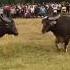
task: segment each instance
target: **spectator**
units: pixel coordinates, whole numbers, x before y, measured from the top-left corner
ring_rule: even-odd
[[[50,4],[47,12],[48,17],[49,16],[53,16],[53,9]]]
[[[15,16],[16,17],[26,17],[27,18],[36,17],[40,16],[38,17],[43,17],[47,15],[48,16],[53,16],[53,14],[57,14],[62,12],[67,13],[65,12],[69,13],[69,5],[70,5],[67,1],[66,5],[65,3],[62,3],[62,6],[59,2],[58,4],[56,3],[50,3],[36,4],[30,4],[32,5],[28,4],[22,5],[24,4],[11,5],[11,6],[7,4],[2,8],[5,10],[0,9],[0,13],[2,13],[3,10],[4,14],[7,14],[5,15],[10,16],[10,12],[13,17]]]
[[[30,6],[31,13],[31,17],[34,17],[34,11],[35,9],[33,5]]]
[[[40,7],[39,15],[42,16],[46,16],[47,11],[45,7],[43,6]]]
[[[26,8],[25,16],[26,18],[30,18],[31,16],[31,10],[29,5],[27,5]]]
[[[6,4],[3,9],[3,13],[8,17],[12,16],[11,15],[10,13],[11,9],[11,5]]]
[[[70,8],[68,1],[66,4],[66,13],[69,13],[69,6]]]
[[[40,9],[38,5],[36,5],[34,12],[35,16],[38,17],[39,15],[39,13]]]

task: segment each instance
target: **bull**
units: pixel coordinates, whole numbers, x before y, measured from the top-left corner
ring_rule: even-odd
[[[12,34],[16,36],[18,35],[18,32],[16,28],[14,20],[5,16],[6,15],[0,15],[0,37],[5,36],[3,35],[7,34],[11,35]]]
[[[64,51],[67,52],[67,49],[70,37],[70,17],[66,15],[62,15],[58,14],[57,16],[53,17],[47,17],[47,16],[42,19],[42,25],[43,23],[42,32],[43,34],[50,31],[53,32],[54,36],[55,34],[56,40],[55,42],[57,47],[59,50],[59,45],[60,43],[63,44],[64,48]]]

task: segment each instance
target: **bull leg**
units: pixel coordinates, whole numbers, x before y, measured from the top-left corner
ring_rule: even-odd
[[[64,47],[64,51],[67,52],[68,44],[69,43],[65,43]]]
[[[56,46],[59,51],[63,46],[64,42],[63,44],[63,38],[61,37],[57,37],[56,40]]]
[[[55,41],[57,50],[61,51],[60,50],[59,46],[60,48],[59,41],[58,39]]]
[[[69,40],[66,40],[64,45],[64,49],[66,53],[67,51]]]

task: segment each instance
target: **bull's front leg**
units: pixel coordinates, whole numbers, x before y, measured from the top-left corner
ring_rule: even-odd
[[[64,48],[64,52],[67,52],[68,51],[67,47],[68,49],[68,45],[65,45]]]
[[[64,51],[67,52],[67,51],[69,40],[66,40],[64,46]]]
[[[56,45],[57,50],[61,51],[60,50],[60,44],[59,46],[60,42],[56,39],[55,43]]]
[[[63,48],[64,47],[64,43],[62,38],[60,37],[56,38],[56,41],[55,41],[57,49],[58,50],[60,51],[62,47]]]

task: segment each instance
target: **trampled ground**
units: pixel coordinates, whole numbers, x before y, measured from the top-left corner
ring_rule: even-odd
[[[49,33],[46,33],[44,36],[41,32],[42,27],[41,20],[42,19],[14,19],[16,23],[19,34],[17,37],[16,37],[12,35],[13,36],[5,35],[4,37],[0,38],[0,70],[70,70],[70,49],[68,49],[68,53],[64,53],[63,51],[59,52],[57,50],[55,46],[54,40],[55,42],[55,36],[54,38],[53,34]]]

